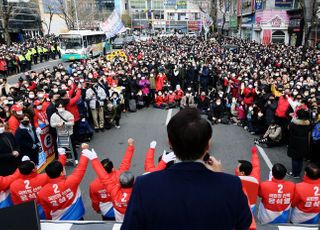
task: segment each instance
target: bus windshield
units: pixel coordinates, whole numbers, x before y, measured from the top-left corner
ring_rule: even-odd
[[[67,36],[69,37],[62,37],[60,38],[61,44],[61,48],[66,50],[67,49],[81,49],[82,47],[82,38],[79,36],[71,36],[73,37]]]

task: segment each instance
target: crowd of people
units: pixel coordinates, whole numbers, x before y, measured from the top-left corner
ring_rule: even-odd
[[[253,213],[258,194],[262,199],[258,219],[263,223],[289,222],[290,217],[287,211],[292,206],[297,214],[290,219],[294,223],[319,221],[319,190],[320,114],[319,106],[320,98],[320,50],[276,44],[265,45],[231,38],[189,38],[166,37],[132,44],[125,47],[126,57],[116,56],[111,60],[103,56],[98,58],[54,66],[53,70],[45,69],[39,72],[29,70],[16,84],[10,85],[5,78],[0,79],[0,170],[3,182],[2,191],[6,194],[3,205],[9,200],[9,191],[15,204],[29,200],[36,200],[43,218],[59,220],[83,218],[84,212],[79,185],[84,175],[89,158],[98,177],[90,186],[90,194],[93,208],[107,220],[112,219],[122,221],[126,211],[134,182],[134,176],[129,171],[134,149],[134,140],[128,140],[128,148],[119,169],[115,169],[110,158],[98,162],[94,150],[88,150],[88,145],[82,145],[80,158],[77,153],[81,142],[89,142],[95,132],[103,132],[107,129],[120,128],[121,115],[125,112],[135,112],[146,107],[161,109],[177,108],[186,111],[196,109],[213,125],[221,123],[238,125],[256,136],[255,144],[269,147],[287,145],[287,154],[292,160],[292,171],[287,175],[297,178],[302,176],[304,159],[309,161],[303,180],[308,186],[288,185],[289,192],[280,197],[278,193],[263,189],[264,182],[260,184],[260,173],[255,166],[257,160],[250,161],[240,161],[236,171],[241,181]],[[55,145],[56,161],[47,166],[45,174],[38,174],[35,167],[39,160],[38,154],[41,149],[39,138],[40,128],[49,125],[49,131],[55,141],[60,135],[70,135],[77,167],[70,176],[65,177],[63,170],[65,163],[64,150]],[[164,170],[172,164],[179,149],[173,149],[174,153],[163,154],[158,165],[154,166],[154,151],[156,143],[152,142],[146,157],[145,172]],[[270,183],[275,183],[271,187],[282,191],[287,170],[280,164],[275,164]],[[180,157],[176,160],[199,160],[189,156]],[[35,192],[20,192],[28,187]],[[209,157],[205,162],[219,163]],[[238,49],[229,49],[230,44]],[[177,137],[171,140],[180,143]],[[257,157],[255,149],[252,156]],[[29,185],[24,184],[27,178]]]
[[[40,36],[37,36],[30,38],[25,39],[23,43],[12,43],[12,45],[8,46],[4,44],[0,44],[0,76],[5,77],[16,74],[31,70],[32,66],[33,65],[47,61],[51,59],[61,58],[60,49],[58,42],[58,37],[53,35],[49,35],[44,37]]]

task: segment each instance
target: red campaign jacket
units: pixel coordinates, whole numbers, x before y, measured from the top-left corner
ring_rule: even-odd
[[[50,106],[51,102],[47,101],[44,101],[42,105],[42,111],[46,113],[47,108]]]
[[[14,204],[18,204],[34,200],[38,203],[38,194],[41,189],[48,183],[49,179],[47,175],[45,174],[39,174],[35,172],[32,173],[28,175],[24,175],[20,174],[19,178],[15,180],[15,181],[11,183],[10,188],[11,197]],[[60,155],[59,157],[59,161],[64,165],[66,164],[66,156],[64,155]]]
[[[297,208],[301,211],[305,213],[320,213],[320,179],[314,180],[309,179],[306,175],[303,179],[303,182],[296,184],[294,198],[292,203],[292,207]]]
[[[21,175],[18,169],[11,175],[7,176],[4,176],[6,177],[0,176],[0,192],[5,191],[7,191],[9,188],[12,182],[18,179]]]
[[[119,179],[116,183],[110,175],[105,170],[101,164],[98,159],[94,159],[93,161],[92,159],[92,165],[99,178],[106,189],[106,190],[110,192],[112,203],[113,201],[113,206],[115,210],[115,215],[116,221],[123,221],[124,215],[126,211],[131,195],[132,191],[132,188],[121,188],[119,183]]]
[[[283,96],[280,96],[279,99],[277,107],[275,113],[276,116],[282,118],[287,118],[287,114],[286,113],[290,105],[288,99]]]
[[[0,61],[0,71],[6,71],[7,69],[7,64],[6,60],[2,59]]]
[[[15,135],[16,131],[18,128],[20,124],[19,120],[13,115],[11,115],[8,121],[8,126],[13,135]]]
[[[168,95],[164,95],[163,98],[163,103],[167,104],[168,102],[169,104],[169,96]]]
[[[35,128],[38,128],[39,127],[39,123],[42,124],[40,123],[48,125],[49,124],[48,119],[46,113],[42,110],[38,111],[40,110],[34,109],[34,116],[33,121],[34,119],[34,124]]]
[[[255,89],[253,89],[245,88],[243,93],[244,95],[244,103],[247,105],[252,105],[254,101],[254,98],[256,93]],[[249,95],[250,94],[252,95]]]
[[[155,149],[151,148],[149,148],[146,154],[145,162],[144,165],[144,169],[146,173],[151,172],[159,171],[164,169],[166,168],[166,164],[162,159],[157,166],[155,166],[154,161],[154,159]]]
[[[45,215],[47,219],[59,219],[52,215],[56,213],[63,214],[58,211],[62,211],[67,208],[70,207],[76,198],[79,198],[79,192],[78,188],[85,174],[88,163],[88,158],[84,156],[81,156],[78,166],[75,169],[72,174],[66,177],[64,176],[60,176],[54,179],[49,179],[47,184],[42,188],[38,195],[38,199],[44,211]]]
[[[261,197],[264,208],[276,212],[278,212],[286,210],[291,205],[294,195],[295,185],[293,182],[282,180],[278,180],[274,178],[273,177],[271,181],[265,181],[260,184],[259,191],[259,196]]]
[[[161,96],[156,95],[155,98],[155,103],[158,107],[159,106],[164,103],[164,98],[165,97]]]
[[[35,90],[37,86],[37,85],[33,80],[28,87],[28,90],[31,91]]]
[[[70,98],[70,102],[66,105],[66,110],[73,114],[75,122],[79,120],[80,120],[80,116],[79,111],[77,106],[77,102],[80,100],[81,96],[81,90],[77,89],[79,90],[76,90],[76,95],[74,97]],[[73,86],[69,93],[70,93],[70,96],[74,94],[73,93],[75,90],[75,85],[73,85]]]
[[[252,157],[251,161],[253,169],[252,170],[251,174],[248,176],[240,176],[243,188],[246,190],[249,200],[251,207],[253,207],[256,203],[257,198],[259,189],[260,177],[260,164],[258,155],[257,150],[254,146],[252,149]]]
[[[169,94],[168,97],[168,102],[170,103],[174,103],[176,99],[176,98],[175,94]]]
[[[97,212],[101,211],[100,210],[99,203],[103,203],[110,202],[111,200],[111,196],[109,192],[103,184],[99,178],[96,178],[90,185],[89,191],[93,209]],[[120,176],[122,172],[128,171],[130,168],[132,159],[134,152],[134,146],[128,146],[128,147],[121,163],[118,170],[113,170],[108,176],[114,180],[114,182],[118,182]]]
[[[100,202],[103,203],[112,202],[110,193],[108,192],[105,186],[104,186],[99,178],[96,178],[90,185],[89,191],[90,197],[92,203],[92,207],[95,211],[99,213],[101,211],[99,206]]]
[[[161,91],[163,89],[164,83],[167,79],[165,74],[158,74],[155,79],[156,83],[155,81],[156,85],[156,91]]]
[[[174,91],[175,99],[176,100],[181,100],[184,95],[184,92],[180,89],[181,90],[176,90]]]

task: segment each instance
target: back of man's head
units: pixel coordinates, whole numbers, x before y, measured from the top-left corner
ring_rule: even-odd
[[[104,159],[101,161],[101,163],[102,165],[107,172],[110,173],[112,172],[114,165],[113,167],[113,162],[108,158]]]
[[[240,163],[239,170],[239,172],[243,172],[245,176],[249,176],[251,173],[253,168],[251,162],[244,160],[239,160],[238,162]]]
[[[285,175],[286,177],[287,170],[285,166],[279,163],[277,163],[273,166],[272,171],[272,175],[275,179],[280,180],[284,179]]]
[[[49,164],[48,165],[45,169],[45,171],[49,178],[53,179],[59,177],[61,174],[63,170],[63,165],[58,161],[56,160],[54,161]]]
[[[134,176],[130,171],[126,171],[126,172],[121,173],[119,180],[120,184],[122,188],[132,188],[134,183]]]
[[[312,180],[316,180],[320,178],[320,170],[319,166],[314,163],[311,163],[307,164],[307,165],[305,169],[306,176]]]
[[[19,172],[23,175],[28,175],[32,173],[35,168],[35,166],[33,162],[29,160],[28,160],[21,162],[21,163],[18,168],[19,168]]]
[[[172,117],[167,127],[168,138],[173,151],[180,160],[185,161],[192,161],[200,159],[205,153],[208,149],[210,140],[212,136],[212,129],[210,124],[203,118],[201,116],[197,109],[185,108],[187,109],[182,110]]]

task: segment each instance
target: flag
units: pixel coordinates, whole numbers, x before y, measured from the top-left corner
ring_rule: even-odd
[[[121,33],[125,31],[125,27],[120,17],[119,13],[115,10],[111,13],[111,14],[106,21],[102,22],[100,25],[101,30],[105,32],[108,39],[114,36],[119,33]]]

